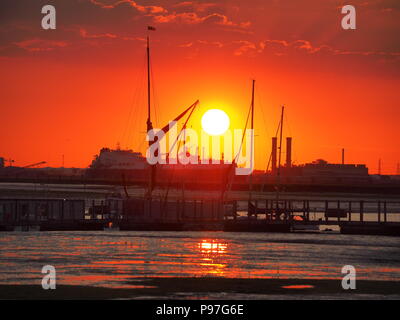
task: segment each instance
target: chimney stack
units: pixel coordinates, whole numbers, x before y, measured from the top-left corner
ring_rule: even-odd
[[[342,165],[346,164],[345,163],[345,150],[343,147],[342,152]]]
[[[276,173],[277,165],[277,137],[272,137],[272,151],[271,155],[272,169],[272,173],[274,174]]]
[[[292,137],[287,137],[286,140],[287,145],[286,150],[286,167],[289,168],[291,167],[292,161]]]

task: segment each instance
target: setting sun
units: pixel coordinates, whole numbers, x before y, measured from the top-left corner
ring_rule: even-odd
[[[210,135],[220,135],[224,134],[229,127],[230,123],[230,120],[227,114],[223,111],[219,109],[211,109],[204,113],[204,114],[201,121],[203,130]]]

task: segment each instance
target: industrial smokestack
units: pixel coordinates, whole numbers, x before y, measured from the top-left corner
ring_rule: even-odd
[[[271,155],[272,169],[272,173],[276,173],[277,165],[277,137],[272,137],[272,151]]]
[[[345,163],[345,150],[343,147],[342,152],[342,165],[346,164]]]
[[[286,140],[287,144],[286,151],[286,167],[290,168],[292,163],[292,158],[291,160],[292,152],[292,137],[287,137]]]

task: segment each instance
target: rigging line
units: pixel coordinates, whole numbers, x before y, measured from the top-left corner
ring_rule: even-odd
[[[280,129],[281,122],[279,122],[275,135],[275,138],[277,138],[278,133]],[[272,158],[272,151],[271,151],[269,159],[267,166],[267,170],[268,170],[270,162],[271,162]]]
[[[124,131],[121,142],[126,145],[131,144],[131,137],[133,132],[136,131],[135,125],[136,125],[137,118],[135,116],[136,112],[134,112],[138,107],[141,103],[138,103],[141,90],[142,90],[142,86],[141,85],[143,80],[144,74],[144,67],[140,70],[142,71],[137,73],[136,81],[134,84],[135,90],[134,90],[131,102],[131,106],[129,114],[126,123]],[[142,108],[139,108],[139,112],[140,110]]]
[[[136,131],[137,131],[136,126],[137,126],[136,119],[137,109],[139,108],[140,110],[140,105],[139,100],[140,102],[139,95],[139,88],[137,88],[133,102],[133,105],[131,111],[132,111],[127,121],[126,133],[125,134],[124,139],[124,143],[127,145],[133,145],[133,136]]]
[[[282,106],[280,125],[280,132],[279,136],[280,136],[279,142],[279,146],[278,165],[276,179],[276,199],[278,202],[279,198],[279,192],[281,180],[280,178],[281,174],[281,166],[282,146],[282,141],[283,131],[284,111],[284,106]]]
[[[287,124],[287,125],[289,133],[289,136],[292,137],[293,137],[293,133],[291,129],[290,123],[287,115],[287,111],[284,116]],[[295,151],[296,150],[292,148],[292,159],[296,159],[296,155],[297,155]],[[293,163],[293,160],[292,161]]]
[[[260,109],[261,110],[263,122],[264,124],[264,129],[267,135],[269,136],[270,134],[269,130],[269,126],[267,126],[266,119],[266,117],[262,103],[262,101],[260,93],[257,86],[257,88],[255,88],[256,94],[258,99],[258,103],[260,106],[259,110]]]
[[[246,131],[248,124],[249,119],[251,112],[251,107],[250,105],[250,109],[249,109],[245,125],[244,131],[242,137],[241,142],[238,153],[237,154],[234,159],[235,163],[236,162],[238,157],[239,157],[243,144],[245,136]]]
[[[125,140],[126,133],[129,121],[131,117],[133,106],[133,102],[132,100],[130,106],[127,120],[125,122],[125,128],[122,132],[122,135],[120,136],[119,141],[123,144],[125,144],[126,141]]]
[[[131,117],[133,106],[133,101],[134,99],[132,95],[131,98],[128,106],[129,106],[128,118],[124,118],[124,123],[123,127],[124,129],[120,131],[120,135],[118,141],[123,144],[124,144],[125,140],[125,138],[129,122],[129,120]]]
[[[284,116],[284,118],[286,122],[288,128],[289,134],[289,136],[292,136],[292,133],[289,120],[287,114],[287,110]]]
[[[138,111],[138,116],[133,118],[133,124],[134,130],[131,131],[131,136],[136,132],[138,133],[138,137],[140,137],[137,141],[138,144],[143,142],[145,140],[145,136],[141,135],[142,129],[142,124],[146,122],[147,116],[147,107],[143,107],[141,106],[146,106],[146,70],[147,70],[146,66],[146,62],[147,58],[145,54],[143,54],[143,60],[141,78],[140,85],[140,89],[138,93],[138,102],[139,100],[138,106],[139,104]]]
[[[192,108],[191,112],[190,112],[186,121],[183,128],[181,130],[179,134],[175,140],[171,148],[169,148],[168,154],[171,153],[181,134],[183,129],[186,128],[188,122],[193,112],[197,105],[198,105],[199,101],[197,100],[192,106],[187,109],[187,111],[191,109],[189,108]],[[177,152],[178,154],[179,149],[178,147]],[[178,125],[178,123],[175,124]]]
[[[264,176],[263,183],[261,187],[261,192],[263,191],[266,183],[266,175],[267,173],[272,160],[272,150],[271,150],[268,162],[266,168]],[[280,129],[281,121],[279,121],[277,129],[275,133],[275,138],[277,138],[278,133]]]
[[[138,86],[139,88],[138,82],[140,85],[141,81],[141,78],[143,70],[143,69],[137,74],[136,81],[134,84],[135,90],[133,90],[133,93],[131,106],[130,113],[127,120],[124,132],[122,139],[125,143],[126,142],[125,138],[127,138],[129,128],[132,120],[131,121],[132,110],[134,109],[135,105],[135,101],[138,95]]]
[[[269,138],[270,134],[269,126],[267,126],[266,119],[266,115],[265,115],[261,97],[260,92],[257,87],[256,89],[255,87],[256,94],[258,98],[263,120],[264,125],[264,129],[265,133]],[[272,152],[271,151],[270,156],[265,170],[267,173],[271,160],[272,156]]]
[[[284,108],[282,105],[282,113],[281,117],[280,132],[279,149],[278,166],[278,176],[280,172],[281,163],[282,145],[283,128],[283,124],[284,118],[283,120],[284,112]]]
[[[232,182],[233,171],[232,168],[237,161],[237,159],[239,156],[240,155],[243,144],[246,131],[251,112],[252,106],[250,103],[250,107],[248,112],[246,121],[243,134],[242,137],[241,142],[238,153],[237,154],[234,158],[231,165],[228,173],[228,177],[227,188],[226,192],[228,192],[231,190]],[[223,199],[221,200],[224,200],[225,196],[225,191],[223,195],[222,194]]]
[[[144,105],[145,98],[144,97],[144,73],[142,73],[142,76],[138,90],[137,99],[137,104],[136,111],[132,116],[130,120],[130,124],[127,138],[129,143],[133,145],[135,149],[141,141],[146,139],[142,135],[141,124],[145,121],[141,121],[144,116],[145,108],[141,107]],[[133,138],[137,135],[137,139]]]
[[[137,132],[141,132],[139,127],[139,123],[142,123],[141,119],[144,112],[142,105],[144,105],[144,92],[146,68],[146,55],[144,52],[142,56],[142,61],[140,71],[138,76],[137,91],[135,92],[136,96],[136,101],[137,107],[136,105],[137,114],[133,114],[132,118],[129,121],[129,125],[127,138],[129,144],[133,139],[133,135]],[[137,146],[133,143],[134,147]]]
[[[146,142],[147,132],[147,127],[143,133],[143,129],[142,124],[145,123],[146,123],[147,115],[147,108],[139,108],[139,116],[136,120],[137,124],[137,128],[136,130],[139,134],[140,139],[138,139],[138,143],[143,144],[141,143]],[[145,90],[141,91],[141,100],[143,103],[143,105],[145,105],[146,97]],[[144,86],[145,86],[144,82],[143,85]]]
[[[259,191],[263,192],[266,182],[266,176],[270,165],[272,160],[272,153],[271,151],[269,158],[266,168],[263,179],[262,180],[263,182],[261,186],[261,190]]]
[[[158,116],[158,112],[157,112],[159,105],[159,103],[158,98],[156,101],[156,95],[155,82],[153,72],[153,67],[151,63],[150,66],[151,82],[152,88],[153,108],[153,110],[155,118],[155,125],[158,126],[159,122]]]
[[[178,161],[178,155],[181,141],[179,140],[180,136],[185,128],[186,128],[188,122],[198,103],[195,103],[182,128],[176,138],[172,147],[171,149],[170,147],[168,154],[168,159],[170,153],[173,149],[177,141],[178,141],[177,152],[177,163]],[[168,182],[167,187],[166,193],[164,199],[163,206],[163,210],[165,210],[165,206],[167,201],[167,198],[169,193],[170,185],[171,183],[175,173],[175,169],[176,165],[173,165],[172,172],[170,176],[170,178]]]

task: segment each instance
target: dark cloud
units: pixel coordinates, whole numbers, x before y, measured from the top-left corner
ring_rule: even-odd
[[[1,0],[0,5],[0,55],[9,56],[68,53],[73,54],[98,54],[98,47],[109,46],[114,48],[114,54],[118,56],[117,50],[132,50],[132,43],[140,43],[146,33],[146,26],[152,24],[157,28],[156,45],[174,47],[188,56],[208,54],[213,50],[237,57],[250,57],[262,59],[267,56],[282,57],[288,56],[300,59],[310,56],[318,56],[320,60],[328,62],[328,58],[352,61],[359,59],[368,68],[371,63],[379,63],[399,69],[399,60],[400,44],[398,38],[400,15],[400,3],[396,0],[355,0],[351,2],[357,9],[357,29],[349,31],[341,29],[340,23],[342,16],[340,9],[343,1],[335,0],[306,0],[302,1],[254,0],[251,4],[236,0],[172,1],[168,0],[152,1],[112,0],[52,0],[51,4],[55,6],[57,11],[57,30],[43,30],[40,25],[42,17],[41,8],[49,1],[35,0]]]

